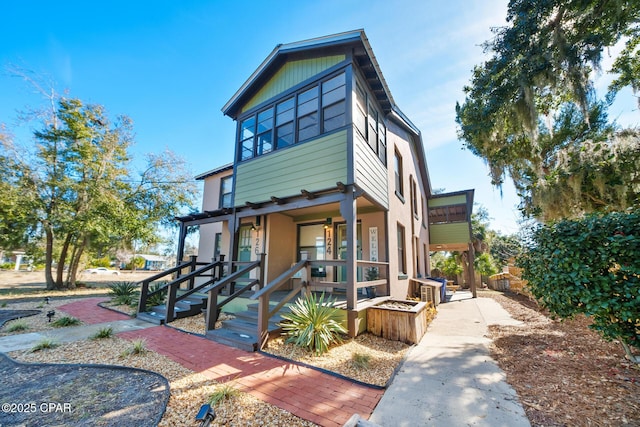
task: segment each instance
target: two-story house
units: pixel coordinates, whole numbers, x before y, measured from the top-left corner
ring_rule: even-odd
[[[223,107],[223,113],[237,122],[234,162],[199,175],[196,179],[205,181],[202,213],[182,217],[182,243],[187,226],[199,225],[200,235],[198,259],[205,262],[223,255],[229,261],[255,261],[264,253],[264,281],[269,284],[302,259],[315,261],[306,280],[322,290],[345,294],[349,331],[354,336],[362,327],[358,312],[358,302],[374,293],[402,299],[415,292],[416,280],[430,276],[429,250],[469,250],[473,190],[436,196],[432,195],[421,132],[401,111],[395,103],[364,31],[358,30],[299,42],[278,45]],[[430,239],[430,223],[436,226],[436,236]]]

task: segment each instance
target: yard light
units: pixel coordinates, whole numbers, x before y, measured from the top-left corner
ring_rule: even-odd
[[[47,316],[49,322],[51,322],[53,317],[55,316],[55,312],[56,311],[52,310],[48,312],[46,316]]]
[[[210,404],[205,404],[201,406],[201,407],[195,419],[201,422],[200,425],[201,427],[205,427],[209,426],[211,422],[215,419],[216,415],[214,410]]]

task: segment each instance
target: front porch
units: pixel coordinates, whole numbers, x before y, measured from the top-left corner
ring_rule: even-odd
[[[330,294],[337,307],[344,311],[345,322],[350,335],[354,336],[366,330],[366,308],[390,298],[389,296],[374,296],[374,289],[386,290],[388,281],[381,279],[357,282],[355,288],[356,303],[351,307],[349,303],[347,282],[329,282],[316,279],[313,272],[323,268],[346,268],[346,260],[302,260],[270,282],[265,284],[265,258],[263,254],[258,262],[225,262],[224,257],[209,264],[198,262],[196,258],[143,281],[138,312],[138,318],[159,324],[166,324],[180,318],[205,313],[205,336],[215,341],[252,351],[264,348],[271,336],[280,333],[280,311],[299,296],[311,292],[324,292]],[[386,277],[388,265],[380,262],[358,261],[359,266],[378,269]],[[222,312],[232,312],[236,319],[222,321],[223,329],[216,329],[216,324]],[[148,305],[158,295],[162,296],[162,304],[152,306]],[[176,279],[165,282],[172,277]]]

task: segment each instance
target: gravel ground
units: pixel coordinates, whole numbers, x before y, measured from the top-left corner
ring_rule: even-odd
[[[385,386],[403,359],[410,346],[401,342],[387,340],[368,333],[364,333],[353,339],[346,340],[343,344],[333,346],[324,355],[316,356],[311,352],[284,341],[284,337],[271,340],[264,352],[328,370],[365,383],[381,386]],[[355,359],[363,360],[363,358],[369,361],[358,364]]]
[[[83,363],[117,365],[146,369],[160,374],[169,380],[171,395],[164,415],[159,426],[178,426],[194,424],[193,420],[200,407],[217,388],[219,383],[187,369],[168,358],[152,351],[122,357],[121,355],[131,348],[132,342],[115,337],[107,339],[92,341],[81,341],[67,344],[51,349],[31,353],[27,351],[11,352],[9,356],[23,362],[58,363]],[[261,425],[270,426],[310,426],[314,425],[274,406],[261,401],[246,393],[239,394],[214,406],[218,417],[212,425],[219,426]],[[91,399],[85,400],[82,395],[74,395],[70,402],[74,408],[82,408],[83,402],[87,405],[93,403]]]
[[[0,337],[9,335],[45,331],[55,329],[49,321],[46,314],[51,310],[55,311],[54,321],[69,314],[58,309],[59,306],[76,301],[82,298],[71,299],[55,298],[51,298],[49,304],[44,303],[43,299],[37,299],[20,302],[14,302],[6,301],[6,306],[0,310],[40,310],[41,312],[33,316],[26,317],[6,322],[0,329]],[[27,327],[25,331],[7,332],[15,323],[24,323]]]

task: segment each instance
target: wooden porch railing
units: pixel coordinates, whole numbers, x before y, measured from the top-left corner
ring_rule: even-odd
[[[219,260],[208,263],[197,262],[194,255],[189,262],[182,263],[172,268],[158,274],[150,277],[142,281],[140,298],[138,308],[138,313],[142,313],[146,311],[148,299],[167,290],[165,323],[168,323],[174,320],[174,314],[175,304],[179,301],[209,285],[216,282],[223,275],[224,263],[224,257],[222,254]],[[167,277],[173,277],[174,273],[177,277],[156,290],[149,292],[149,287],[152,282]],[[194,285],[196,277],[204,277],[207,272],[208,280],[196,287]],[[177,290],[186,282],[187,292],[177,297]],[[181,272],[188,267],[189,271],[186,275],[181,275]],[[200,264],[203,267],[197,268]]]
[[[252,262],[234,262],[231,264],[241,267],[236,271],[222,278],[217,282],[202,289],[202,292],[208,293],[207,311],[205,317],[206,327],[206,331],[215,329],[215,324],[219,317],[222,307],[256,285],[262,288],[264,284],[265,262],[265,254],[260,254],[260,260]],[[260,273],[257,278],[245,280],[243,285],[239,290],[235,290],[233,285],[256,268],[260,268]],[[231,295],[219,303],[218,298],[221,289],[229,284]]]
[[[269,319],[273,316],[303,288],[307,289],[307,282],[301,281],[272,309],[270,309],[270,295],[285,284],[298,272],[307,267],[307,278],[310,278],[310,262],[306,260],[302,260],[283,273],[259,291],[254,294],[251,299],[259,299],[258,312],[258,348],[262,349],[266,346],[268,339],[268,327]]]

